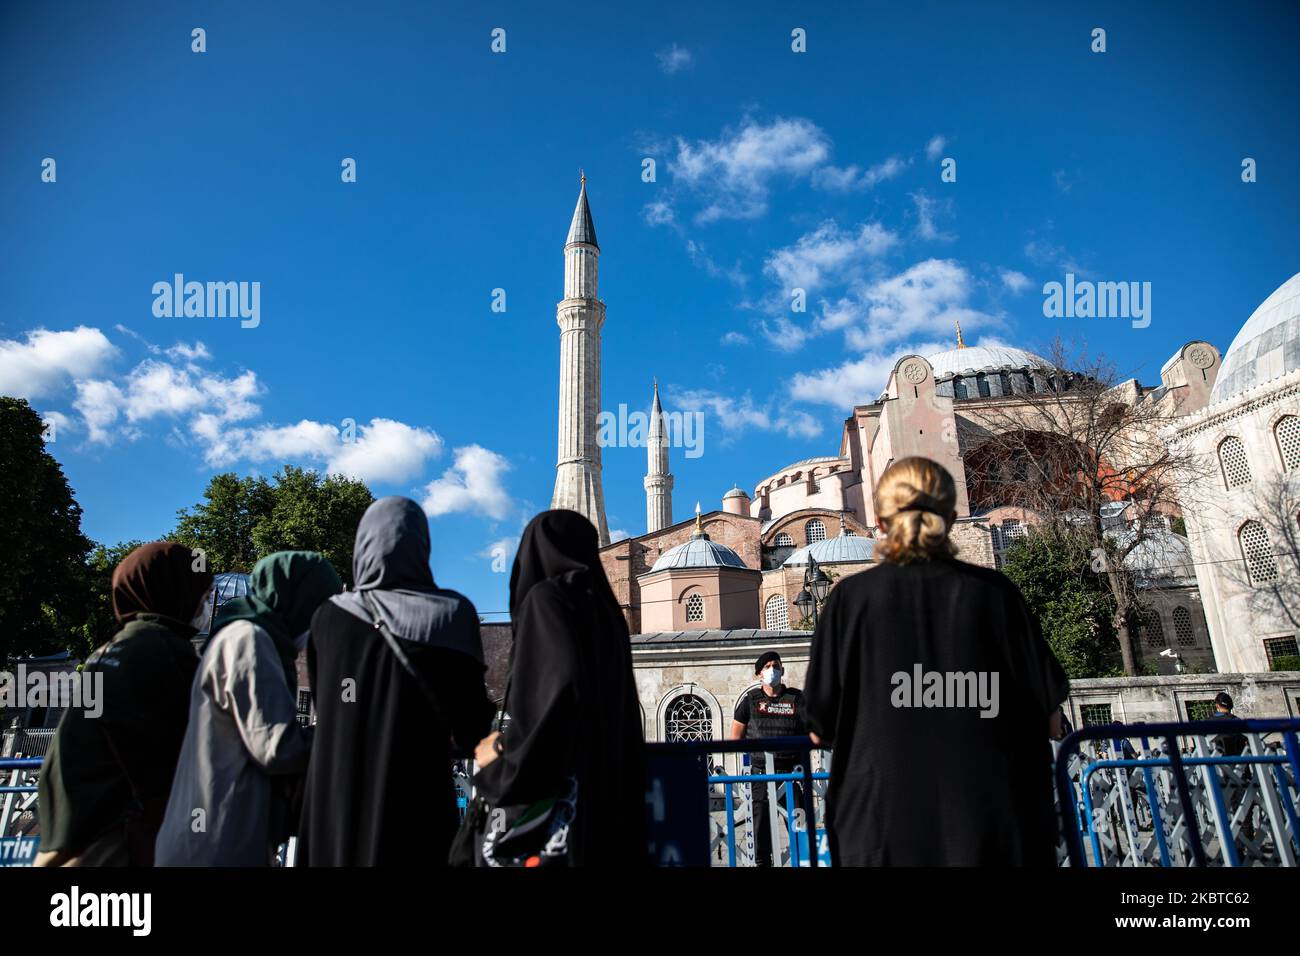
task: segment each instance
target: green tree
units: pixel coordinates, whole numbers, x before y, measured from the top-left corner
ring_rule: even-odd
[[[317,472],[286,465],[271,478],[240,478],[229,472],[211,478],[201,503],[178,512],[178,524],[170,539],[205,553],[211,571],[249,571],[258,559],[272,552],[289,549],[318,551],[331,561],[344,581],[351,585],[351,565],[356,526],[374,497],[363,482],[334,475],[323,477]]]
[[[83,594],[80,588],[85,559],[92,545],[80,529],[81,511],[58,462],[45,448],[43,421],[25,400],[0,396],[0,657],[6,664],[15,656],[52,653],[65,645],[67,629],[77,619]]]
[[[1038,619],[1044,635],[1069,678],[1120,676],[1124,672],[1115,631],[1115,601],[1104,578],[1092,571],[1092,540],[1088,535],[1057,526],[1035,526],[1006,553],[1002,570],[1019,588],[1030,610]]]

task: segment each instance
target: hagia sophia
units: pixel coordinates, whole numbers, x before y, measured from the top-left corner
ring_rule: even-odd
[[[958,517],[951,534],[963,560],[998,569],[1008,548],[1035,516],[998,498],[990,471],[1003,466],[987,452],[992,429],[1014,423],[1033,397],[1068,389],[1053,362],[1021,348],[965,346],[958,326],[953,349],[898,358],[881,394],[848,410],[836,450],[773,470],[747,490],[736,486],[722,494],[718,506],[674,523],[669,450],[658,389],[652,393],[646,476],[647,531],[609,544],[595,426],[600,404],[600,334],[606,307],[597,297],[598,246],[584,178],[565,247],[565,296],[557,308],[561,345],[558,462],[553,505],[586,513],[601,534],[603,565],[627,617],[649,740],[718,736],[735,698],[754,685],[751,662],[765,649],[782,653],[792,683],[802,680],[813,622],[800,606],[810,559],[833,581],[872,568],[876,524],[871,492],[884,469],[897,458],[918,454],[941,462],[956,480]],[[1164,362],[1159,384],[1121,383],[1112,390],[1119,401],[1159,404],[1162,419],[1173,423],[1160,440],[1212,460],[1218,486],[1180,504],[1126,560],[1145,591],[1147,608],[1136,643],[1145,665],[1162,673],[1266,672],[1274,658],[1295,655],[1300,566],[1296,559],[1300,505],[1300,274],[1280,285],[1248,319],[1225,353],[1206,341],[1190,340]]]

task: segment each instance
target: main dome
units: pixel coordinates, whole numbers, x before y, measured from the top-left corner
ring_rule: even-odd
[[[1300,273],[1296,273],[1264,300],[1240,329],[1224,356],[1210,399],[1212,403],[1221,402],[1300,367]]]
[[[716,567],[727,567],[746,568],[744,562],[734,550],[711,540],[706,536],[697,536],[664,552],[655,562],[650,573],[673,569]]]
[[[965,346],[951,349],[926,357],[933,369],[936,381],[958,373],[1030,368],[1053,369],[1052,364],[1042,357],[1028,351],[1008,346]]]

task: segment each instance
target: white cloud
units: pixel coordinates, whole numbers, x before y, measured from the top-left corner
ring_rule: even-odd
[[[780,351],[787,352],[797,351],[803,346],[811,334],[808,330],[790,320],[787,316],[779,315],[769,320],[761,320],[760,325],[760,330],[771,346]]]
[[[743,333],[736,331],[729,331],[721,338],[721,344],[726,345],[735,345],[737,346],[750,344],[750,338]]]
[[[849,191],[872,188],[880,183],[897,177],[907,167],[908,163],[895,155],[863,171],[857,164],[844,167],[828,165],[815,170],[811,180],[814,187],[831,191]]]
[[[645,205],[642,210],[643,218],[648,225],[653,226],[670,224],[674,222],[674,210],[670,203],[664,200],[657,200]]]
[[[798,373],[790,384],[790,394],[793,399],[829,405],[839,408],[873,402],[883,389],[898,358],[907,354],[929,355],[951,347],[951,343],[926,342],[901,346],[885,352],[869,352],[858,359],[845,362],[839,366],[810,373]]]
[[[165,350],[165,354],[174,360],[182,360],[188,362],[194,362],[212,359],[211,354],[203,342],[198,341],[192,346],[182,343],[178,343],[174,346]]]
[[[655,54],[660,68],[666,75],[672,75],[691,66],[693,62],[693,55],[689,50],[679,47],[675,42],[668,47],[661,50]]]
[[[926,144],[926,156],[928,160],[932,162],[940,157],[947,143],[946,139],[941,135],[936,135]]]
[[[707,254],[702,246],[693,239],[687,239],[686,244],[687,251],[695,265],[705,270],[709,275],[720,278],[724,278],[738,286],[744,286],[747,282],[747,277],[739,261],[729,268],[720,266]]]
[[[868,284],[857,295],[865,315],[860,322],[846,326],[846,343],[855,350],[866,353],[879,349],[882,343],[911,340],[920,335],[946,335],[959,320],[966,329],[997,323],[997,318],[967,306],[974,283],[965,269],[953,260],[928,259],[915,264],[899,274]]]
[[[631,534],[626,529],[610,529],[609,533],[610,537],[610,543],[612,543],[630,538]]]
[[[916,232],[921,239],[929,241],[952,241],[957,237],[940,231],[935,224],[935,210],[941,206],[939,202],[920,192],[910,194],[916,207],[918,222]]]
[[[120,389],[113,382],[92,380],[76,383],[76,398],[72,405],[81,415],[87,430],[89,441],[96,443],[108,443],[115,435],[108,430],[117,422],[121,408],[125,405],[125,397]],[[116,433],[129,438],[136,432],[130,429],[122,429]]]
[[[753,429],[782,433],[794,437],[814,437],[822,432],[822,426],[809,413],[783,408],[774,413],[771,401],[765,406],[756,405],[748,392],[738,399],[710,390],[696,389],[679,390],[673,388],[671,396],[672,407],[687,412],[705,412],[705,431],[712,425],[720,428],[726,435],[731,436]]]
[[[193,424],[193,433],[205,446],[205,462],[212,467],[226,467],[237,462],[305,462],[322,466],[326,474],[337,474],[371,483],[395,484],[411,480],[422,473],[428,461],[439,456],[443,449],[443,440],[434,432],[389,419],[375,418],[367,425],[358,425],[353,434],[339,426],[304,419],[293,425],[261,425],[253,427],[232,427],[222,423],[217,416],[205,413],[197,416]]]
[[[1003,285],[1013,293],[1018,294],[1029,288],[1032,284],[1032,280],[1024,274],[1018,271],[1005,269],[1000,269],[999,274]]]
[[[99,329],[81,326],[69,331],[53,331],[37,329],[27,333],[25,342],[14,340],[0,340],[0,393],[31,400],[51,394],[64,388],[71,381],[95,374],[114,356],[116,349]]]
[[[716,141],[700,140],[692,143],[678,137],[676,159],[672,167],[676,180],[705,196],[706,206],[696,217],[697,222],[705,223],[725,219],[753,219],[765,214],[771,180],[779,176],[804,176],[825,163],[830,154],[830,139],[820,128],[805,118],[778,118],[767,124],[747,118],[738,129],[727,130]]]
[[[793,245],[776,250],[769,255],[763,270],[778,281],[787,295],[794,287],[811,291],[826,283],[860,272],[867,260],[881,255],[896,244],[898,236],[876,222],[863,223],[855,233],[843,231],[834,221],[827,220],[815,230],[800,237]]]
[[[503,456],[477,445],[469,445],[455,450],[453,465],[445,471],[442,477],[428,483],[423,504],[425,512],[431,517],[457,512],[478,513],[491,518],[502,519],[508,514],[511,499],[501,483],[502,476],[511,466]]]

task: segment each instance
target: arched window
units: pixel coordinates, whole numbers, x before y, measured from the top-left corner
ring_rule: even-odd
[[[1243,525],[1239,532],[1240,543],[1251,585],[1259,585],[1275,582],[1278,577],[1278,569],[1267,530],[1257,521],[1249,521]]]
[[[960,399],[964,399],[968,397],[968,392],[966,384],[962,377],[954,377],[953,382],[954,397]]]
[[[795,543],[789,533],[781,532],[775,538],[774,546],[778,548],[786,547],[793,548]]]
[[[1166,646],[1162,623],[1158,611],[1149,608],[1141,617],[1141,629],[1145,643],[1148,648],[1159,649]]]
[[[1184,647],[1189,647],[1195,645],[1195,636],[1190,613],[1185,606],[1176,606],[1172,613],[1177,644]]]
[[[669,703],[665,713],[665,738],[669,742],[705,741],[713,738],[712,717],[708,705],[699,697],[689,694],[682,694]]]
[[[687,623],[695,623],[704,621],[704,617],[705,605],[703,597],[700,593],[696,592],[689,596],[686,603],[686,615],[685,619]]]
[[[807,522],[805,526],[806,538],[806,543],[810,545],[814,543],[826,540],[826,533],[824,523],[819,519],[814,518]]]
[[[1277,422],[1274,432],[1285,471],[1300,468],[1300,416],[1286,415]]]
[[[1240,439],[1234,436],[1229,436],[1219,445],[1219,455],[1226,487],[1230,489],[1250,484],[1252,478],[1249,463],[1247,459],[1243,444]]]
[[[850,527],[846,524],[842,524],[842,530],[841,532],[843,536],[856,536],[856,532]]]
[[[784,596],[777,594],[770,597],[767,601],[765,607],[765,625],[768,630],[784,630],[789,628],[789,618],[788,605]]]
[[[986,373],[981,372],[976,375],[977,390],[981,397],[991,397],[991,392]]]

